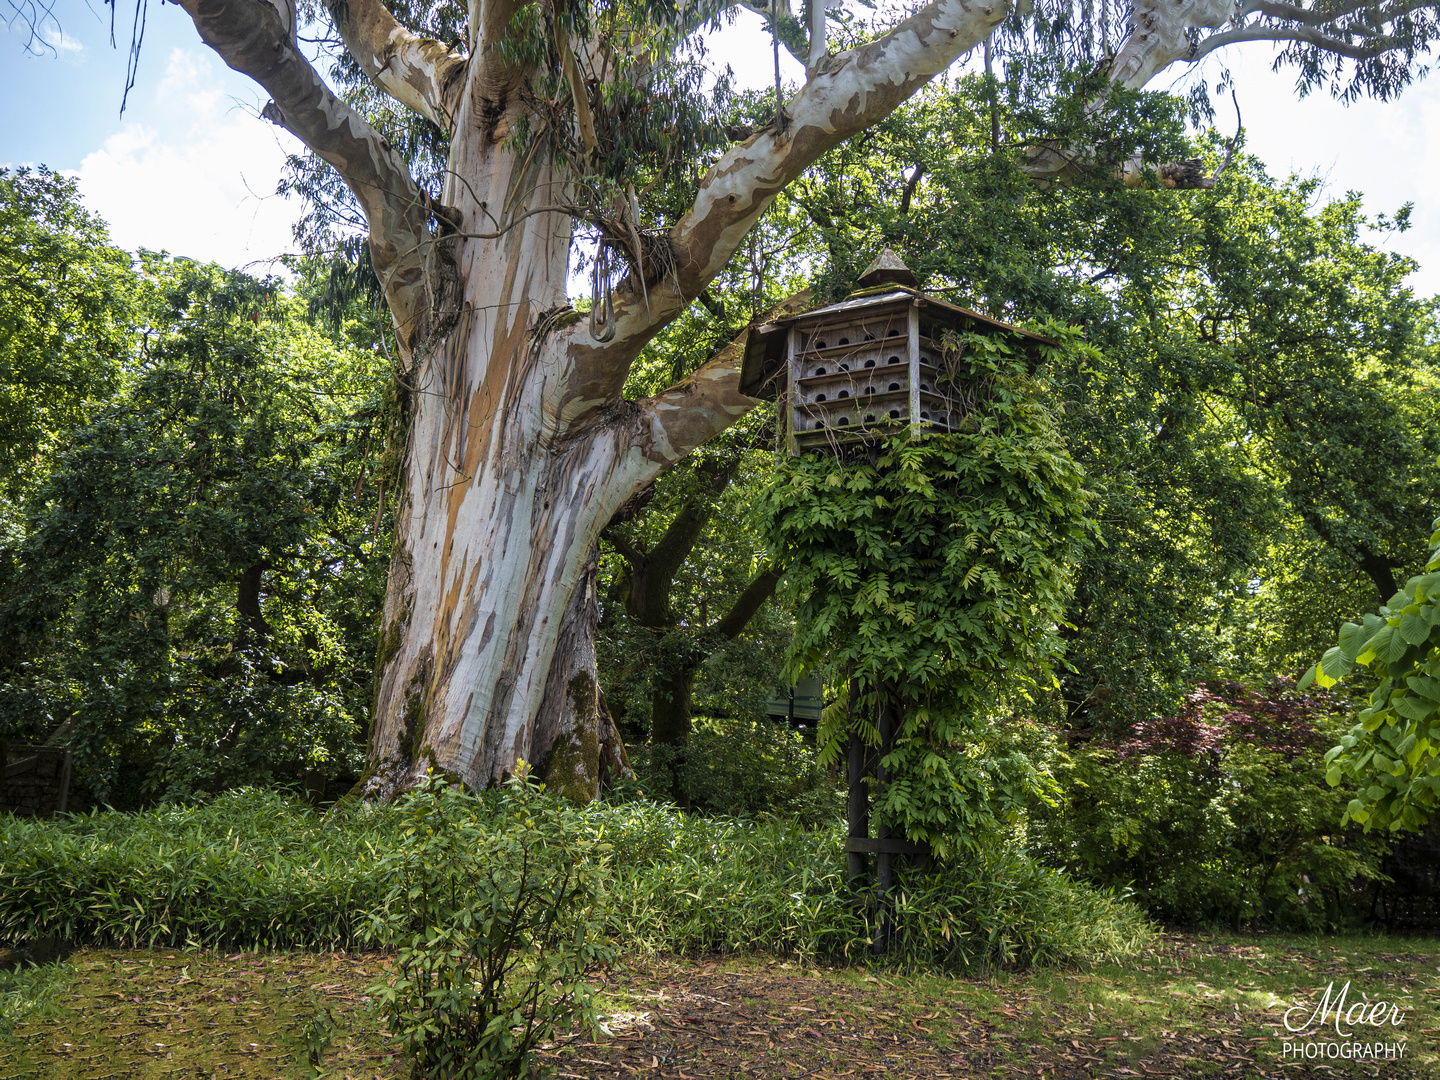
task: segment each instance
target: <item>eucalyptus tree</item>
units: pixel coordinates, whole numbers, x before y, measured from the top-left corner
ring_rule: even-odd
[[[806,63],[806,79],[733,146],[707,101],[690,44],[698,30],[735,6],[715,0],[490,0],[393,9],[377,0],[339,0],[326,12],[376,111],[417,116],[441,134],[429,184],[417,182],[399,146],[330,88],[296,42],[300,18],[293,0],[179,0],[206,44],[271,95],[263,115],[292,133],[344,180],[367,231],[369,256],[389,307],[406,391],[406,444],[393,484],[397,536],[386,597],[369,791],[381,797],[433,766],[476,786],[496,782],[525,758],[566,791],[593,793],[602,760],[620,753],[595,685],[594,540],[614,512],[662,471],[733,423],[755,404],[740,392],[735,354],[719,356],[662,392],[631,401],[622,394],[632,361],[724,268],[778,194],[828,149],[883,119],[938,73],[991,36],[1013,12],[1004,0],[935,0],[846,50],[828,51],[826,4],[761,6]],[[1108,6],[1116,40],[1106,53],[1069,7],[1014,13],[1013,41],[1083,66],[1092,57],[1123,87],[1141,87],[1166,66],[1232,40],[1284,40],[1308,84],[1320,84],[1348,60],[1342,92],[1390,94],[1404,84],[1429,43],[1434,8],[1412,3],[1305,6],[1142,0],[1126,23]],[[594,305],[587,319],[570,305],[566,289],[577,234],[599,236]],[[1055,175],[1083,146],[1062,144],[1032,170]]]

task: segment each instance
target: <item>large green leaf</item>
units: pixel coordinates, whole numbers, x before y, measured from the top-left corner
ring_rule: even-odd
[[[1425,720],[1435,714],[1440,704],[1427,698],[1412,695],[1408,695],[1393,702],[1393,707],[1399,715],[1408,719],[1418,721]]]
[[[1405,681],[1410,690],[1414,693],[1421,695],[1434,701],[1440,702],[1440,680],[1427,676],[1409,676]]]
[[[1345,655],[1338,646],[1332,648],[1325,653],[1321,660],[1317,674],[1317,680],[1324,686],[1332,685],[1337,681],[1349,674],[1353,668],[1353,661]]]
[[[1361,662],[1366,662],[1367,655],[1372,655],[1388,662],[1390,659],[1389,652],[1391,644],[1395,637],[1394,627],[1387,624],[1376,632],[1374,636],[1370,639],[1361,655]],[[1402,639],[1401,648],[1403,652],[1404,643]]]
[[[1368,636],[1364,628],[1354,622],[1346,622],[1341,627],[1339,633],[1339,648],[1348,659],[1355,660],[1359,655]]]
[[[1410,645],[1419,645],[1428,639],[1431,629],[1430,623],[1422,613],[1406,613],[1401,616],[1397,635]],[[1399,659],[1398,655],[1392,659]]]

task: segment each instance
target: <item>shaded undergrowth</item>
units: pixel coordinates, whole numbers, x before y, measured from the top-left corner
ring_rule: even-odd
[[[394,880],[388,866],[407,820],[396,808],[347,807],[322,815],[271,792],[240,790],[198,805],[164,807],[136,814],[100,811],[45,822],[0,816],[0,941],[56,936],[77,944],[166,947],[347,949],[361,945]],[[810,959],[869,959],[878,907],[846,887],[840,830],[810,830],[782,821],[726,821],[685,816],[668,807],[640,802],[569,810],[607,849],[604,927],[616,944],[630,952],[686,954],[757,951]],[[1015,850],[1003,849],[950,863],[937,874],[901,874],[886,962],[910,969],[1024,965],[1119,959],[1144,947],[1151,937],[1149,924],[1134,906],[1037,865]]]

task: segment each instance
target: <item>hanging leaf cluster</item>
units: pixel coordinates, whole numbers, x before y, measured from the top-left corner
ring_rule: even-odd
[[[898,702],[902,720],[885,764],[887,783],[875,809],[893,828],[945,855],[1008,818],[1045,783],[1022,753],[998,754],[984,736],[984,723],[1017,688],[1048,678],[1049,667],[1061,652],[1060,629],[1071,589],[1071,569],[1086,540],[1084,475],[1068,453],[1043,379],[1029,375],[1001,338],[965,334],[957,373],[982,390],[967,432],[890,437],[859,458],[807,455],[783,462],[764,497],[773,561],[784,566],[796,604],[796,631],[787,661],[789,674],[822,670],[854,679],[861,693],[850,710],[829,709],[818,734],[823,753],[834,761],[853,728],[873,747],[879,740],[872,718],[881,693]],[[1067,329],[1048,328],[1069,340],[1065,348],[1081,348]]]
[[[704,162],[728,145],[723,127],[733,99],[728,74],[716,79],[705,66],[703,41],[690,39],[694,14],[671,0],[612,0],[594,5],[565,0],[526,3],[513,14],[498,51],[516,66],[531,73],[526,89],[528,110],[510,136],[522,163],[547,155],[563,165],[570,181],[574,213],[605,232],[629,241],[629,223],[638,225],[639,199],[646,196],[661,218],[674,217],[689,202]]]
[[[1341,823],[1358,822],[1366,829],[1421,830],[1440,807],[1440,519],[1436,520],[1425,574],[1410,579],[1377,614],[1366,614],[1362,623],[1345,622],[1340,629],[1339,640],[1300,681],[1302,691],[1313,682],[1328,688],[1357,668],[1367,668],[1380,679],[1356,725],[1326,755],[1328,783],[1333,787],[1348,782],[1357,788]]]

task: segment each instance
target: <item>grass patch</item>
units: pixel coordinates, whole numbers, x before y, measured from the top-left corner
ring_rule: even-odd
[[[1287,1077],[1382,1076],[1389,1080],[1416,1080],[1440,1073],[1436,1039],[1440,1032],[1440,941],[1385,937],[1205,936],[1166,935],[1131,963],[992,972],[986,976],[906,975],[756,955],[719,958],[634,958],[599,984],[604,1034],[594,1042],[574,1031],[543,1049],[540,1061],[571,1077],[643,1076],[721,1080],[744,1077],[1047,1077]],[[41,1077],[99,1080],[105,1076],[401,1077],[404,1068],[363,994],[390,959],[375,954],[223,954],[214,952],[85,950],[70,957],[71,974],[51,1013],[31,1015],[0,1036],[0,1080]],[[1406,1018],[1394,1037],[1407,1043],[1405,1058],[1379,1064],[1287,1063],[1282,1054],[1284,1008],[1309,1001],[1332,979],[1405,1004]],[[312,1066],[313,1020],[327,1011],[334,1021]]]

